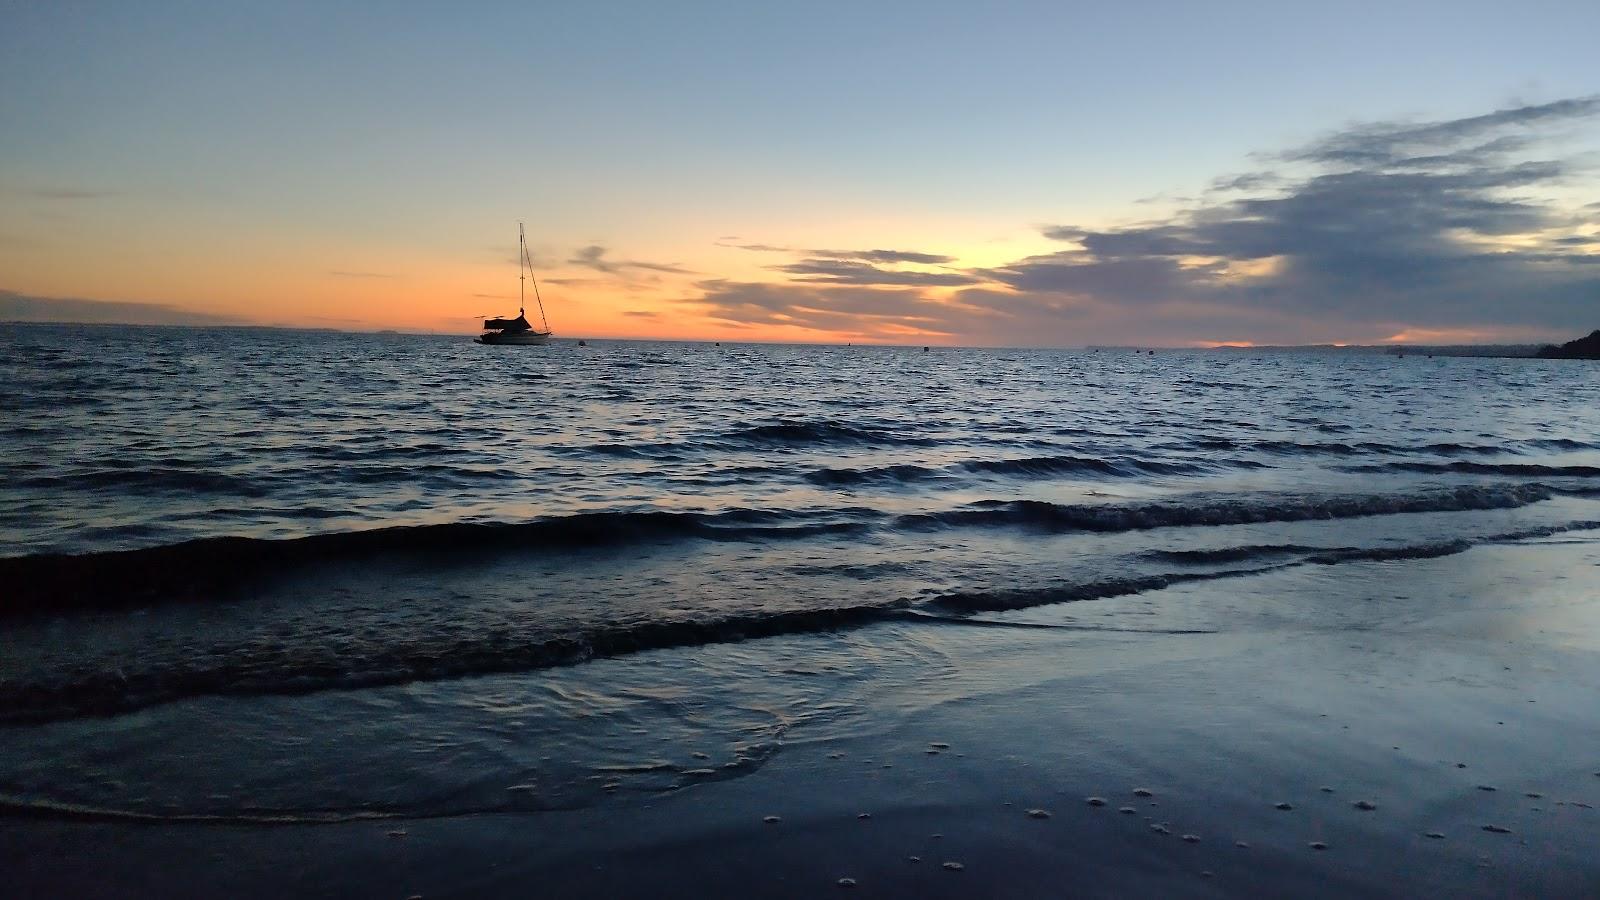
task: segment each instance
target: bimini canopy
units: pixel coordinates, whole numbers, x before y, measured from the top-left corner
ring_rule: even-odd
[[[514,319],[495,318],[485,320],[483,328],[487,330],[498,330],[517,331],[528,330],[532,327],[522,314]]]

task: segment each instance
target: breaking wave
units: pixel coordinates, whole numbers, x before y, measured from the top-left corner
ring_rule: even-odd
[[[1402,495],[1379,495],[1288,497],[1246,500],[1194,498],[1188,501],[1133,504],[1068,505],[1032,500],[979,502],[961,510],[901,516],[896,522],[901,527],[913,529],[986,526],[1011,526],[1050,532],[1112,532],[1186,526],[1210,526],[1352,518],[1407,513],[1460,511],[1516,508],[1552,498],[1552,489],[1539,484],[1466,486]]]
[[[0,681],[0,723],[20,723],[119,714],[163,703],[204,696],[289,695],[534,670],[651,650],[845,629],[891,620],[930,624],[949,622],[949,618],[1146,593],[1182,584],[1252,576],[1298,566],[1433,559],[1458,554],[1480,545],[1512,542],[1600,528],[1600,520],[1584,520],[1465,539],[1376,547],[1318,548],[1289,545],[1254,545],[1206,551],[1172,551],[1166,556],[1184,561],[1260,563],[1227,569],[1138,574],[1017,588],[979,588],[949,591],[929,597],[788,610],[693,616],[664,610],[658,619],[631,623],[606,623],[554,633],[501,627],[438,633],[426,641],[377,635],[338,644],[334,649],[307,645],[239,645],[162,661],[151,659],[113,669],[63,672],[53,677]]]
[[[894,516],[866,507],[824,510],[736,509],[715,513],[648,511],[586,513],[522,523],[451,523],[326,533],[285,540],[232,537],[207,538],[148,548],[72,555],[52,554],[0,558],[0,582],[10,586],[0,614],[58,613],[83,608],[116,608],[152,602],[200,599],[255,576],[391,554],[440,554],[491,551],[535,554],[586,548],[620,548],[647,543],[688,540],[762,541],[853,536],[878,528],[906,531],[982,527],[1012,527],[1047,532],[1117,532],[1167,528],[1354,518],[1395,514],[1515,508],[1552,498],[1555,490],[1537,483],[1502,485],[1470,485],[1399,495],[1230,497],[1201,495],[1176,501],[1124,504],[1060,504],[1038,500],[980,501],[959,509]]]
[[[454,551],[513,550],[532,553],[563,549],[609,547],[692,538],[711,540],[774,540],[845,534],[865,529],[871,510],[842,510],[837,515],[771,510],[737,509],[715,514],[662,512],[595,512],[522,523],[453,523],[325,533],[285,540],[232,537],[205,538],[149,548],[71,555],[55,553],[0,559],[0,581],[13,586],[0,606],[0,613],[56,612],[77,608],[113,608],[152,601],[188,599],[264,573],[393,553],[448,553]]]
[[[1351,467],[1355,471],[1398,471],[1429,474],[1468,474],[1502,476],[1591,478],[1600,477],[1600,466],[1503,463],[1486,463],[1470,461],[1455,461],[1446,463],[1420,462],[1393,462],[1375,466]]]

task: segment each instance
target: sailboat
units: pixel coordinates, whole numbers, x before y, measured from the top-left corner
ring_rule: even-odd
[[[484,333],[473,340],[479,344],[521,346],[545,344],[552,334],[543,307],[532,265],[526,246],[524,224],[519,222],[519,314],[515,319],[501,318],[484,319]],[[533,280],[536,302],[539,308],[543,330],[536,330],[525,317],[525,296],[526,284],[529,279]]]

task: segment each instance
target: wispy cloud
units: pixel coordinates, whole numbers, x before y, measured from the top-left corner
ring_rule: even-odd
[[[738,237],[726,236],[719,239],[714,243],[718,246],[754,252],[781,253],[802,252],[790,247],[760,243],[753,243],[741,242]]]
[[[107,190],[73,187],[38,187],[21,189],[15,192],[21,195],[35,199],[50,200],[75,201],[101,199],[117,196],[118,192]]]
[[[676,274],[694,274],[689,270],[678,265],[635,260],[607,259],[608,248],[597,244],[592,244],[578,249],[568,261],[568,264],[614,275],[624,274],[633,271],[640,271]]]
[[[704,293],[691,302],[701,305],[709,318],[748,325],[784,326],[867,337],[893,333],[948,334],[941,321],[949,317],[935,304],[917,290],[714,280],[697,285]]]
[[[399,277],[395,274],[364,271],[336,270],[327,270],[329,275],[340,278],[357,279],[389,279]]]
[[[817,258],[836,260],[856,260],[873,263],[886,264],[902,263],[907,264],[934,265],[952,263],[956,259],[948,255],[914,251],[880,249],[862,250],[836,250],[792,247],[759,243],[738,243],[736,238],[724,238],[717,242],[718,246],[763,253],[787,253]]]
[[[958,272],[928,272],[898,269],[884,269],[869,263],[845,259],[810,258],[794,263],[770,267],[775,270],[794,276],[800,281],[835,284],[920,286],[958,286],[978,283],[981,279]]]

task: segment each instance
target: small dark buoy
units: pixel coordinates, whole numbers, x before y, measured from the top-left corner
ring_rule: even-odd
[[[720,347],[721,345],[720,341],[716,341],[714,345]]]
[[[1154,350],[1150,350],[1149,352],[1148,350],[1148,355],[1149,355],[1153,356],[1155,351]]]
[[[929,346],[925,346],[922,348],[922,352],[929,352],[930,348]]]
[[[586,340],[578,340],[578,346],[583,347],[587,346]]]

